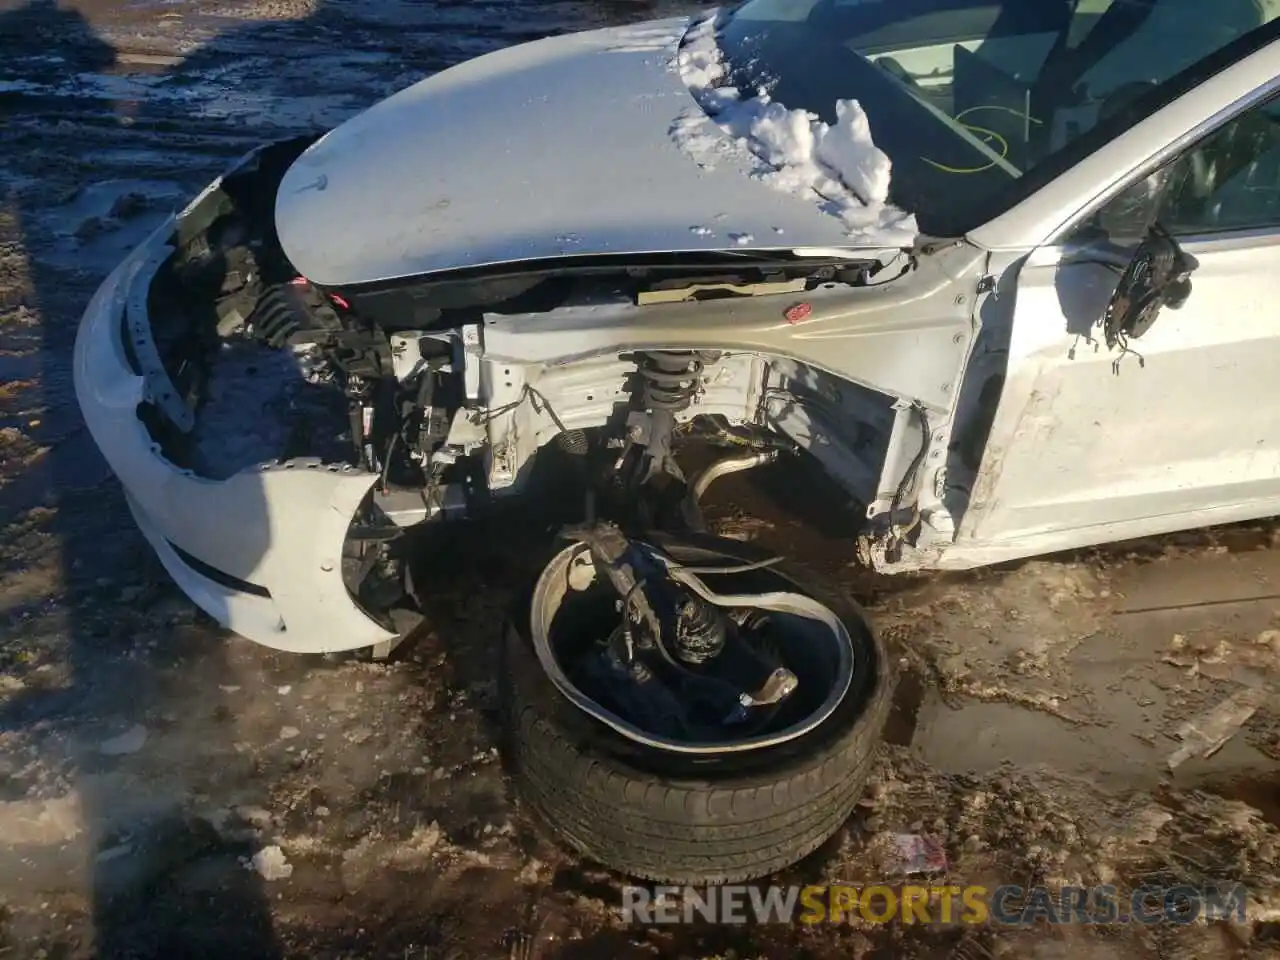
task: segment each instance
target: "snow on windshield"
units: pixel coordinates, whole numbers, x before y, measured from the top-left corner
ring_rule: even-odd
[[[716,37],[725,15],[715,11],[690,28],[674,64],[702,111],[688,111],[675,124],[671,133],[680,147],[704,167],[713,168],[718,159],[749,159],[753,175],[778,190],[817,201],[823,210],[841,219],[852,239],[909,246],[918,231],[913,216],[887,203],[892,162],[872,141],[868,120],[857,100],[842,100],[837,103],[837,122],[831,126],[808,111],[783,107],[762,90],[746,99],[736,87],[718,85],[728,73]],[[716,128],[731,138],[727,140],[712,131]]]

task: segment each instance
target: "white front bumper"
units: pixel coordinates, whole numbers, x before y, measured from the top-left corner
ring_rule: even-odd
[[[377,477],[367,472],[310,461],[265,464],[221,481],[208,480],[168,463],[136,414],[145,394],[144,378],[133,371],[124,348],[122,319],[129,289],[146,255],[166,243],[171,224],[164,227],[106,279],[90,303],[81,322],[75,346],[74,383],[81,410],[92,436],[124,487],[138,524],[179,586],[208,613],[235,632],[266,646],[293,652],[324,652],[367,647],[394,637],[355,605],[342,579],[341,551],[351,518]]]

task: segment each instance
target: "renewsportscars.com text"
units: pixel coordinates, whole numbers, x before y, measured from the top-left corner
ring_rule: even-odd
[[[834,924],[851,923],[957,924],[1021,926],[1044,922],[1052,924],[1191,923],[1214,920],[1245,920],[1247,889],[1240,884],[1145,886],[1126,891],[1111,885],[1050,888],[1011,884],[992,887],[973,885],[863,885],[836,884],[800,886],[727,885],[718,887],[624,886],[620,911],[623,922],[644,924],[719,923],[725,924],[766,923]]]

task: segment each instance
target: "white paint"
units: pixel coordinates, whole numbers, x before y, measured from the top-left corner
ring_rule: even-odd
[[[205,611],[237,633],[270,647],[297,652],[356,649],[393,637],[352,603],[338,568],[322,572],[316,559],[339,556],[352,514],[377,477],[356,470],[338,471],[304,463],[288,468],[242,471],[224,481],[205,480],[176,468],[161,457],[136,414],[145,383],[130,369],[120,338],[120,319],[130,278],[168,234],[162,229],[109,276],[88,306],[77,337],[73,360],[74,387],[88,428],[126,492],[127,501],[141,529],[175,582]],[[270,598],[244,592],[206,578],[181,560],[173,545],[225,573],[268,589]]]
[[[756,177],[760,161],[742,150],[700,110],[672,62],[688,19],[680,19],[552,38],[499,51],[442,72],[378,104],[326,135],[297,161],[283,180],[277,200],[277,222],[283,247],[300,272],[319,283],[340,285],[500,262],[577,255],[737,249],[727,234],[751,234],[761,247],[850,247],[849,227],[808,200],[772,188]],[[676,126],[683,146],[696,134],[712,154],[722,144],[726,152],[713,167],[697,165],[672,137]],[[831,130],[833,141],[856,134],[855,116]],[[710,234],[691,231],[690,226],[716,225]]]
[[[1095,264],[1061,265],[1056,247],[1038,252],[1019,272],[1007,377],[977,485],[979,493],[964,520],[948,566],[960,563],[964,553],[988,562],[1272,513],[1280,499],[1280,421],[1270,400],[1280,362],[1280,273],[1273,269],[1280,246],[1279,233],[1184,243],[1201,266],[1192,274],[1193,293],[1181,310],[1164,309],[1152,329],[1130,345],[1143,356],[1146,365],[1075,336],[1100,318],[1117,280],[1115,273]]]

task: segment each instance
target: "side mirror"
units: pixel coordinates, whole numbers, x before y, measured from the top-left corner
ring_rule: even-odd
[[[1108,350],[1118,346],[1125,350],[1129,340],[1141,337],[1156,321],[1162,308],[1178,309],[1185,303],[1191,292],[1190,275],[1199,265],[1194,258],[1184,252],[1173,236],[1157,223],[1151,226],[1122,275],[1104,313],[1103,330]]]

